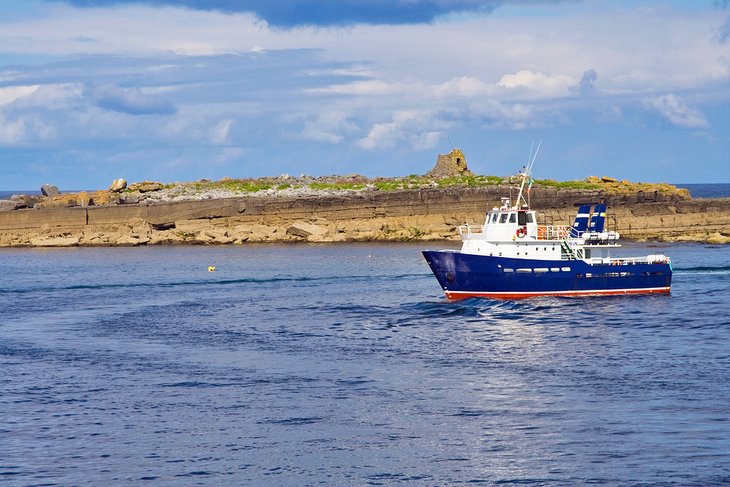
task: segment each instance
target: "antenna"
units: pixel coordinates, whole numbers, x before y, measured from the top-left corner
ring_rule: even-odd
[[[542,142],[542,140],[540,140],[535,150],[534,155],[532,151],[532,150],[534,146],[534,142],[531,143],[530,156],[529,161],[528,159],[527,174],[529,175],[531,174],[533,165],[535,161],[541,146]]]
[[[534,141],[531,143],[531,147],[527,165],[524,167],[524,171],[520,175],[522,179],[519,192],[517,198],[516,203],[513,208],[518,209],[522,201],[524,201],[523,196],[523,192],[527,183],[528,189],[527,193],[529,199],[529,192],[532,167],[536,159],[538,153],[541,146],[542,140],[540,140],[533,155]],[[525,202],[529,208],[529,202],[525,201]]]

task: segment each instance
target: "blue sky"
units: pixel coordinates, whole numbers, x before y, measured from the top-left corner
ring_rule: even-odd
[[[608,175],[621,179],[676,182],[730,182],[730,7],[726,1],[492,0],[317,0],[300,1],[212,0],[0,0],[0,190],[36,189],[48,181],[64,189],[107,187],[113,179],[177,181],[286,174],[356,174],[392,176],[426,173],[439,154],[458,146],[465,151],[470,168],[480,174],[508,175],[516,172],[528,157],[531,141],[544,140],[534,171],[538,178],[581,179],[589,175]]]

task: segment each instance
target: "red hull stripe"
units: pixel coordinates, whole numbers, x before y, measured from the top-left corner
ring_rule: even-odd
[[[645,294],[670,294],[670,287],[659,287],[657,288],[619,289],[605,290],[565,291],[518,292],[500,292],[445,291],[446,297],[451,300],[464,299],[474,297],[481,297],[505,299],[518,299],[541,296],[589,296],[612,295]]]

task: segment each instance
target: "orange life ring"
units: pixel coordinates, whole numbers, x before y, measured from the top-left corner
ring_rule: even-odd
[[[516,236],[519,238],[521,238],[525,237],[527,233],[526,228],[522,227],[519,227],[516,232]]]

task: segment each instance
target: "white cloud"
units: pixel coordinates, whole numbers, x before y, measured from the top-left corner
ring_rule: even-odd
[[[25,124],[22,120],[8,120],[0,114],[0,146],[12,146],[19,145],[24,139],[26,129]]]
[[[24,115],[14,119],[9,119],[0,112],[0,146],[26,146],[34,142],[46,141],[55,138],[57,134],[57,129],[46,123],[38,117],[31,115]]]
[[[474,77],[462,76],[450,80],[434,87],[434,92],[439,96],[454,96],[473,97],[493,94],[495,91],[492,86]]]
[[[299,160],[289,155],[294,144],[298,156],[311,149],[315,161],[356,160],[358,149],[369,151],[384,148],[429,150],[447,136],[484,130],[505,133],[544,128],[577,130],[576,120],[626,127],[636,122],[628,114],[649,108],[679,127],[704,128],[710,126],[701,110],[730,98],[730,42],[719,42],[718,32],[727,33],[726,20],[711,9],[684,9],[641,2],[617,9],[610,1],[569,3],[549,15],[504,15],[456,17],[418,25],[359,25],[325,28],[272,28],[250,15],[136,4],[77,9],[58,2],[49,3],[42,16],[0,19],[0,46],[18,62],[13,68],[0,66],[0,143],[17,145],[52,139],[59,144],[35,144],[34,150],[63,155],[84,148],[94,160],[109,161],[126,145],[147,154],[155,147],[158,160],[179,160],[179,167],[191,168],[205,159],[213,161],[228,147],[260,147],[253,157],[269,172],[298,172],[298,167],[269,168],[269,160]],[[470,136],[473,147],[485,144],[488,137]],[[682,93],[682,101],[674,95],[657,97],[657,93]],[[600,72],[600,91],[594,88]]]
[[[446,128],[449,123],[438,119],[433,113],[425,111],[402,111],[393,115],[391,121],[373,124],[367,135],[356,142],[358,146],[366,150],[377,150],[390,149],[400,142],[405,142],[412,148],[418,150],[435,147],[441,135],[441,131],[433,129]]]
[[[528,98],[541,98],[562,97],[570,94],[570,88],[576,85],[579,80],[575,78],[565,75],[546,75],[540,72],[535,72],[528,70],[521,70],[516,73],[503,75],[497,83],[497,87],[509,90],[522,90]]]
[[[327,93],[353,95],[375,95],[392,94],[398,91],[398,87],[380,80],[371,80],[355,81],[347,83],[331,85],[325,88],[320,88],[309,90],[314,93]]]
[[[306,122],[300,136],[304,138],[318,142],[323,142],[331,144],[337,144],[343,141],[346,135],[356,132],[358,129],[357,125],[352,122],[348,114],[341,112],[326,112],[319,115],[315,121],[311,120]]]
[[[676,96],[672,94],[668,94],[648,100],[647,104],[662,115],[666,119],[675,126],[686,128],[705,128],[709,126],[707,121],[701,112],[688,106]]]
[[[342,73],[359,65],[361,80],[334,84],[324,89],[344,95],[397,95],[411,88],[433,87],[430,96],[557,98],[566,96],[588,68],[601,73],[601,89],[607,93],[643,93],[699,87],[730,75],[730,43],[718,43],[716,34],[723,21],[711,10],[677,11],[667,8],[608,9],[597,12],[587,9],[563,10],[563,15],[530,17],[476,17],[466,20],[404,26],[358,25],[349,27],[273,29],[250,14],[192,10],[182,8],[127,5],[110,8],[78,9],[57,5],[41,18],[2,23],[0,42],[6,52],[62,55],[89,54],[146,56],[173,53],[185,55],[221,55],[227,53],[264,53],[285,49],[312,49],[320,51],[322,58],[346,64],[340,68]],[[621,36],[616,35],[615,25],[621,25]]]
[[[230,129],[234,122],[235,121],[231,119],[227,119],[222,121],[210,129],[209,133],[211,142],[218,145],[226,143],[229,136]]]
[[[408,139],[412,147],[416,150],[423,150],[432,149],[436,147],[442,135],[441,131],[426,131],[428,132],[417,133],[413,135]]]
[[[124,88],[114,85],[106,85],[102,86],[88,86],[85,91],[85,95],[89,97],[98,107],[105,109],[135,115],[164,114],[170,114],[175,113],[176,109],[172,102],[168,99],[155,93],[148,93],[137,87],[128,88]]]
[[[26,97],[31,95],[37,91],[40,85],[34,85],[32,86],[12,86],[4,88],[0,88],[0,105],[6,105],[11,103],[20,98]]]
[[[225,166],[230,164],[240,159],[247,152],[246,149],[239,147],[225,147],[215,158],[215,164],[221,166]]]

